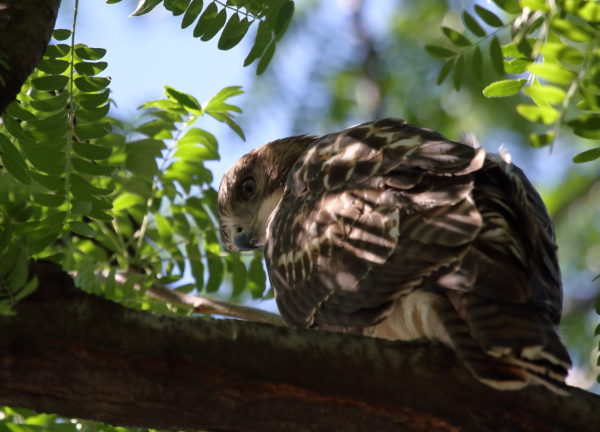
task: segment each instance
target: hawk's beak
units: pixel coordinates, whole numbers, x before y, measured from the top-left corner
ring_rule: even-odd
[[[247,251],[256,249],[261,247],[257,238],[250,233],[243,233],[233,236],[233,243],[239,250],[243,251]]]

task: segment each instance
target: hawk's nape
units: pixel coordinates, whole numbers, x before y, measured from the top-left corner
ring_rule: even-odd
[[[267,268],[281,314],[292,325],[355,332],[395,340],[407,340],[425,337],[450,344],[478,380],[500,389],[517,389],[535,383],[564,394],[564,381],[571,362],[557,332],[562,306],[562,292],[553,227],[541,198],[520,169],[499,155],[487,154],[478,146],[451,141],[432,131],[410,125],[399,119],[384,119],[320,137],[294,137],[274,141],[242,157],[223,177],[218,200],[222,238],[226,246],[235,250],[264,246]]]

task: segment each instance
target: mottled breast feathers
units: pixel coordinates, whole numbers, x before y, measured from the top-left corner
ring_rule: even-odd
[[[555,330],[562,308],[561,286],[553,228],[541,198],[519,168],[496,155],[486,154],[482,148],[449,140],[432,131],[407,124],[399,119],[384,119],[316,138],[303,137],[302,151],[290,165],[280,199],[266,222],[265,260],[281,314],[289,324],[305,327],[330,328],[401,340],[423,337],[439,339],[453,347],[477,379],[501,389],[515,389],[530,384],[540,384],[561,393],[570,359]],[[219,200],[229,205],[227,193],[219,191]],[[231,218],[231,212],[220,211],[224,218]]]

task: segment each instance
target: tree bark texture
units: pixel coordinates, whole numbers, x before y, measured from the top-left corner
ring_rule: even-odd
[[[31,73],[40,60],[48,44],[54,27],[60,4],[60,0],[0,0],[0,78],[0,115],[15,98],[24,82]]]
[[[496,391],[474,380],[450,350],[441,345],[424,342],[396,343],[352,335],[313,331],[231,320],[159,316],[131,309],[76,289],[70,277],[50,263],[36,263],[34,270],[40,282],[39,290],[16,306],[16,315],[0,319],[0,403],[68,416],[97,420],[117,425],[176,430],[295,432],[306,431],[521,431],[600,431],[600,397],[572,387],[570,397],[560,397],[540,387],[514,392]]]

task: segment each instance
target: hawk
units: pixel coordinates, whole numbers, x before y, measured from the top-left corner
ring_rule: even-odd
[[[286,322],[295,326],[345,331],[393,340],[434,339],[451,346],[476,378],[497,389],[513,390],[537,383],[563,395],[567,391],[564,382],[571,360],[556,331],[561,315],[562,293],[553,226],[542,200],[522,171],[510,161],[509,155],[488,154],[475,143],[452,141],[433,131],[405,123],[402,119],[388,118],[344,129],[324,136],[298,136],[276,140],[246,154],[226,172],[219,187],[218,204],[221,237],[225,247],[234,251],[264,248],[266,265],[279,309]]]

